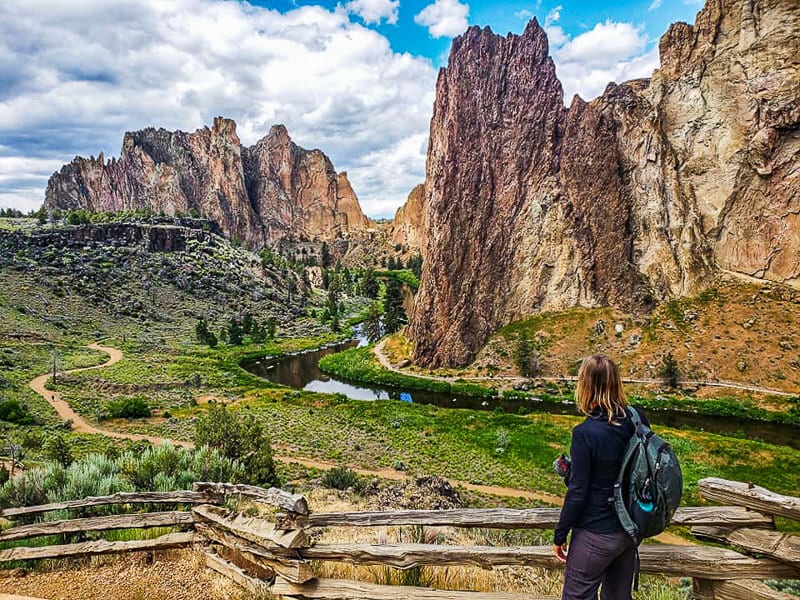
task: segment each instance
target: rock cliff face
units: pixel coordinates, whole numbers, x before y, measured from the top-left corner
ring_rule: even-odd
[[[288,236],[331,239],[346,231],[367,227],[369,223],[361,211],[357,198],[344,173],[337,174],[330,160],[319,150],[306,151],[293,143],[283,125],[273,126],[267,136],[251,147],[242,147],[233,120],[215,118],[212,129],[204,128],[192,133],[151,128],[125,135],[120,158],[106,162],[102,154],[96,159],[77,158],[51,177],[46,194],[45,207],[82,208],[98,211],[113,211],[149,207],[169,215],[192,210],[218,223],[225,234],[258,248]]]
[[[417,362],[426,366],[457,365],[468,362],[494,329],[536,311],[575,306],[610,305],[629,312],[647,311],[655,302],[699,291],[719,270],[800,287],[800,49],[800,5],[794,0],[709,0],[694,25],[674,24],[660,41],[661,67],[650,79],[609,85],[601,97],[587,103],[577,96],[566,109],[545,34],[534,19],[521,36],[500,37],[474,27],[453,42],[448,68],[440,71],[427,159],[423,277],[410,327]]]
[[[425,187],[423,183],[414,187],[410,193],[405,204],[398,209],[393,220],[390,234],[392,244],[400,244],[413,249],[418,249],[422,247],[424,229]]]

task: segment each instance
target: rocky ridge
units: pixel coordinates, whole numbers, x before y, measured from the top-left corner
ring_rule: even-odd
[[[698,292],[720,271],[800,287],[800,59],[795,33],[800,30],[800,6],[793,0],[709,0],[693,25],[674,23],[660,41],[661,68],[649,79],[609,85],[602,95],[589,103],[576,96],[566,109],[545,33],[534,19],[522,35],[499,36],[474,26],[453,42],[448,67],[440,71],[429,142],[425,191],[424,270],[409,331],[415,342],[415,361],[425,366],[461,365],[470,361],[492,331],[509,322],[542,310],[608,305],[630,313],[645,312],[660,301]]]
[[[424,216],[425,188],[424,184],[419,184],[412,189],[405,204],[398,209],[392,222],[390,234],[392,243],[408,247],[410,249],[418,249],[422,247],[424,228]]]
[[[101,211],[133,210],[149,207],[156,212],[171,215],[193,211],[218,223],[224,234],[254,247],[263,247],[289,236],[329,240],[345,232],[370,226],[345,173],[337,173],[328,157],[319,150],[306,150],[294,144],[283,125],[273,126],[268,135],[251,147],[242,147],[233,120],[217,117],[211,128],[203,128],[191,133],[150,128],[125,134],[120,157],[106,161],[103,154],[88,159],[77,157],[49,179],[44,207]]]

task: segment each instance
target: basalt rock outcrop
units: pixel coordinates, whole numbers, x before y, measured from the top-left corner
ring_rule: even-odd
[[[329,158],[319,150],[307,151],[293,143],[283,125],[273,126],[268,135],[251,147],[243,147],[237,135],[235,121],[216,117],[212,128],[203,128],[191,133],[150,128],[125,135],[120,158],[106,161],[102,153],[98,158],[76,158],[51,177],[46,191],[45,208],[82,208],[97,211],[117,211],[150,207],[157,213],[173,214],[195,212],[218,223],[224,233],[253,247],[269,245],[287,236],[332,239],[344,232],[367,227],[369,223],[345,174],[336,172]]]
[[[661,67],[648,79],[609,85],[601,97],[587,103],[577,96],[566,109],[544,30],[533,20],[523,34],[504,37],[473,27],[453,42],[448,68],[440,70],[427,158],[423,277],[410,327],[417,362],[426,366],[459,365],[469,361],[494,329],[537,311],[576,306],[609,305],[633,313],[646,311],[658,302],[699,291],[720,271],[800,287],[800,25],[800,5],[794,0],[709,0],[693,25],[674,23],[660,41]]]

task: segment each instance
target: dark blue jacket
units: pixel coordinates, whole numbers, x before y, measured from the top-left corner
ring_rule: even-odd
[[[584,529],[596,533],[612,533],[624,531],[616,514],[613,503],[613,487],[618,476],[626,447],[635,430],[629,416],[615,424],[609,424],[606,414],[597,412],[573,429],[570,453],[572,462],[568,489],[555,532],[554,544],[560,545],[567,541],[568,532],[574,528]],[[649,426],[647,419],[638,411],[643,423]]]

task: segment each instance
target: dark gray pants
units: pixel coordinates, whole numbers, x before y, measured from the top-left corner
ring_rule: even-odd
[[[602,583],[601,600],[632,600],[631,591],[636,563],[637,546],[626,533],[599,534],[576,528],[572,533],[564,578],[562,600],[596,600],[598,590]]]

